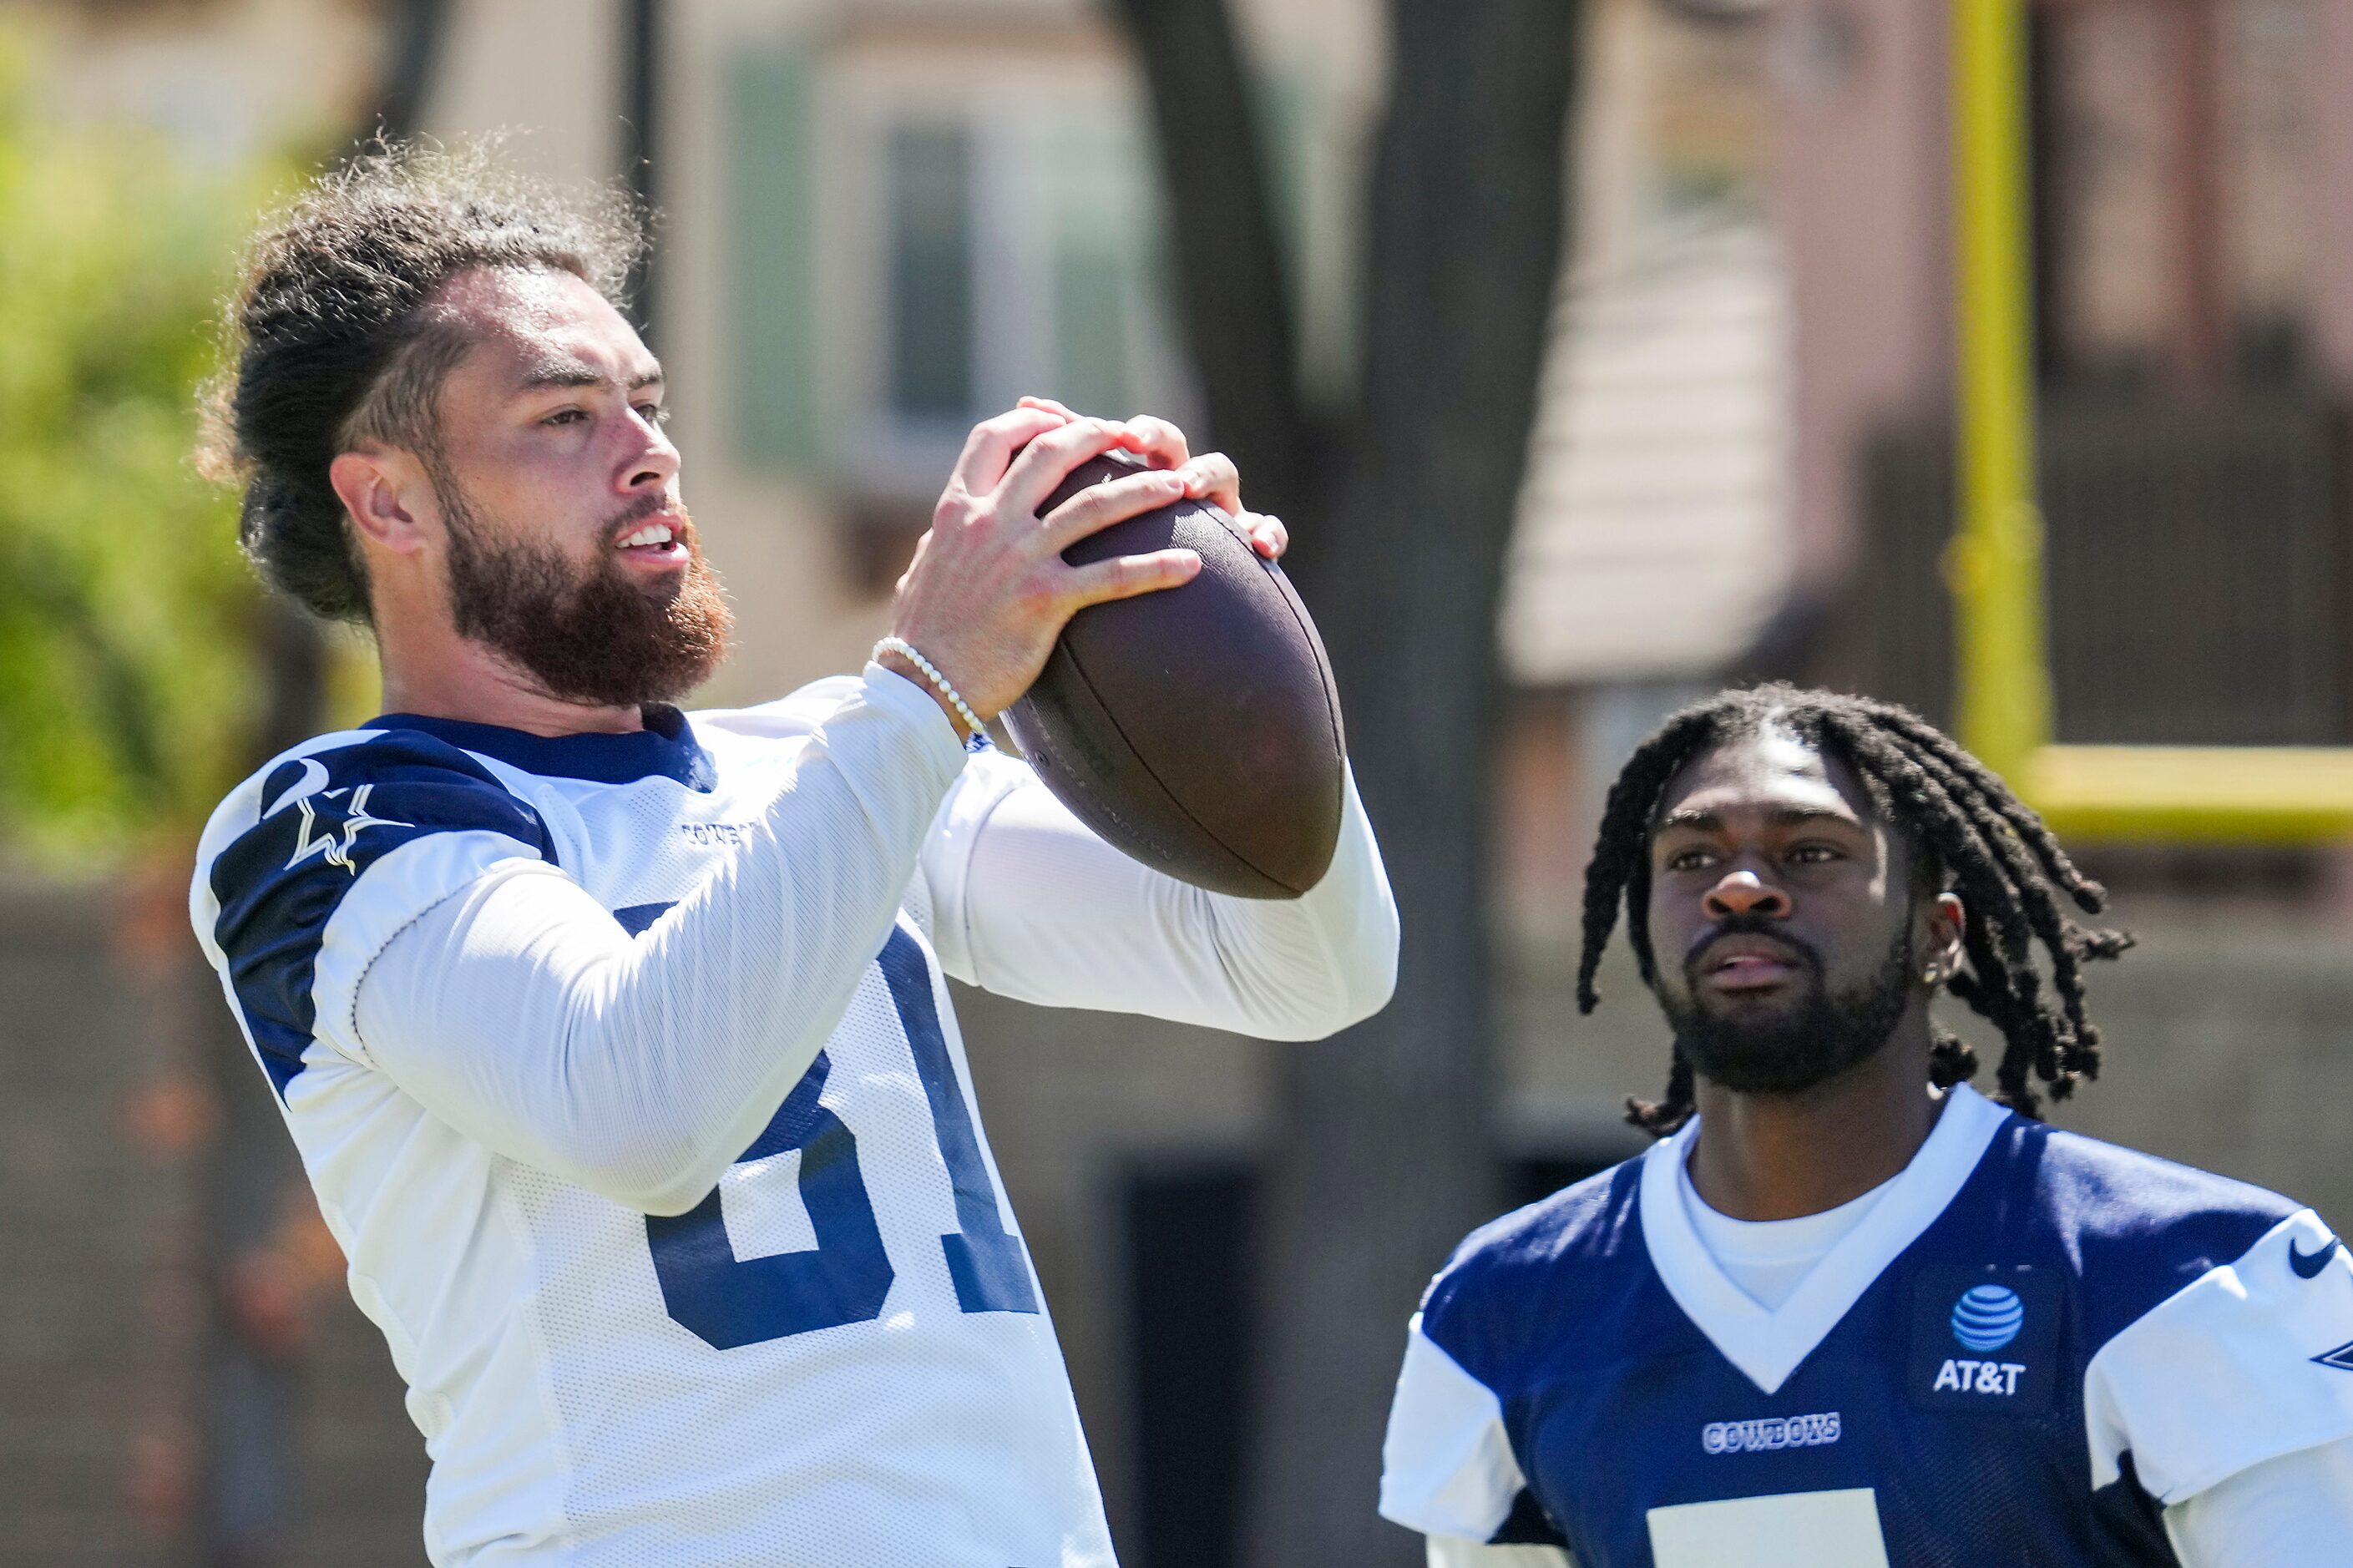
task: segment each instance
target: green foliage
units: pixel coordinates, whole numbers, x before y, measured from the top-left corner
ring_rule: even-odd
[[[53,866],[111,861],[164,837],[185,836],[238,771],[257,691],[252,630],[259,596],[234,547],[235,500],[193,471],[196,388],[215,366],[216,303],[231,283],[237,245],[264,193],[252,176],[191,166],[151,132],[61,127],[28,101],[29,63],[0,33],[0,850]]]

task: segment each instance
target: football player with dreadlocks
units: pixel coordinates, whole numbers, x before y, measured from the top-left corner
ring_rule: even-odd
[[[2313,1211],[2263,1191],[2046,1127],[2037,1119],[2038,1086],[2062,1100],[2101,1065],[2084,996],[2084,964],[2120,955],[2130,938],[2075,921],[2105,904],[2034,813],[1954,742],[1900,707],[1772,685],[1723,693],[1672,716],[1630,759],[1609,795],[1588,874],[1579,1006],[1596,1005],[1595,974],[1622,906],[1638,966],[1674,1029],[1674,1058],[1663,1099],[1629,1103],[1651,1151],[1474,1233],[1435,1279],[1412,1326],[1386,1447],[1382,1512],[1425,1535],[1441,1568],[1950,1568],[2168,1564],[2216,1568],[2353,1563],[2353,1262]],[[1990,1099],[1971,1089],[1975,1053],[1931,1016],[1940,990],[1983,1016],[2004,1042]]]

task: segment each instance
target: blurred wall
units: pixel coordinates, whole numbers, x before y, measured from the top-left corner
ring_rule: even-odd
[[[2306,125],[2316,168],[2310,193],[2314,257],[2321,271],[2315,292],[2318,356],[2332,383],[2353,387],[2353,97],[2344,87],[2353,77],[2353,7],[2324,0],[2314,7],[2312,37],[2307,53],[2309,105]]]
[[[424,1457],[380,1336],[343,1294],[339,1258],[306,1203],[286,1143],[275,1198],[248,1205],[224,1186],[250,1177],[250,1164],[218,1158],[229,1137],[283,1139],[274,1100],[231,1028],[211,973],[190,966],[180,879],[169,872],[106,888],[0,884],[0,1243],[11,1263],[0,1272],[0,1565],[26,1568],[331,1562],[363,1568],[419,1565]],[[254,1231],[232,1238],[252,1275],[238,1331],[213,1287],[212,1237],[223,1209],[253,1214]],[[252,1451],[220,1459],[206,1428],[251,1417],[257,1397],[272,1399],[291,1465]],[[237,1554],[198,1548],[199,1496],[210,1487],[232,1493],[227,1512],[256,1526]],[[233,1331],[268,1353],[221,1359],[207,1351]]]
[[[1769,47],[1777,108],[1773,199],[1778,228],[1790,257],[1795,302],[1795,514],[1799,583],[1818,595],[1836,589],[1859,560],[1862,531],[1857,447],[1862,435],[1893,410],[1935,396],[1949,356],[1944,7],[1911,0],[1797,0],[1774,8]]]
[[[124,1481],[142,1446],[151,1463],[164,1450],[185,1453],[174,1428],[185,1415],[202,1312],[178,1269],[193,1217],[192,1194],[135,1148],[128,1115],[135,1091],[155,1068],[137,997],[125,992],[112,960],[105,900],[45,891],[0,900],[0,1237],[13,1263],[0,1281],[0,1556],[13,1563],[95,1564],[136,1562],[151,1544]],[[149,1485],[167,1491],[179,1478],[158,1473]]]
[[[346,0],[213,0],[198,5],[143,3],[76,4],[61,0],[0,0],[0,22],[28,34],[42,55],[37,85],[44,108],[75,121],[127,122],[162,129],[183,153],[224,163],[269,155],[306,143],[332,146],[342,140],[375,94],[386,43],[378,5]]]

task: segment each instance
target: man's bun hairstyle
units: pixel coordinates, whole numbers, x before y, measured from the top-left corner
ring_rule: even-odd
[[[323,618],[367,623],[371,616],[364,568],[328,474],[332,458],[364,440],[437,453],[436,404],[443,378],[463,358],[468,342],[433,302],[452,277],[484,267],[569,271],[618,306],[647,243],[644,216],[627,193],[613,187],[563,188],[522,175],[496,159],[488,143],[450,151],[382,142],[311,184],[255,237],[226,320],[225,374],[208,390],[199,465],[210,478],[244,487],[239,543],[265,582]]]

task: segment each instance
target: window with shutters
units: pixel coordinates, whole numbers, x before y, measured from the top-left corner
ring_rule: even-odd
[[[1115,54],[944,47],[916,36],[814,53],[748,55],[735,68],[731,132],[739,449],[753,464],[808,473],[876,516],[928,505],[970,426],[1028,393],[1057,397],[1086,412],[1124,416],[1145,408],[1186,420],[1194,405],[1176,335],[1145,109]]]

